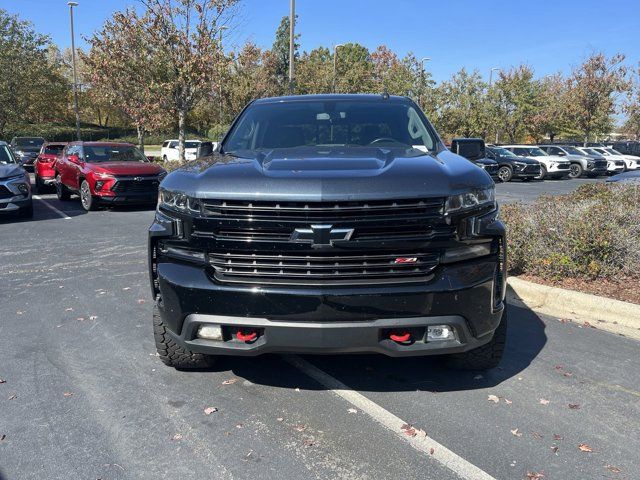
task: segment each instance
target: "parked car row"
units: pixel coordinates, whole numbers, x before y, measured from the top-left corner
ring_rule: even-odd
[[[0,142],[0,212],[17,212],[24,217],[31,217],[33,213],[31,184],[29,175],[24,164],[33,166],[36,190],[41,191],[47,188],[55,188],[58,199],[62,201],[69,200],[72,195],[77,195],[84,210],[91,211],[102,205],[127,204],[145,204],[154,205],[157,201],[159,184],[167,173],[160,165],[154,163],[132,144],[112,142],[87,142],[78,141],[69,143],[57,142],[43,142],[34,160],[25,162],[4,142]]]
[[[569,144],[549,144],[531,145],[523,144],[501,145],[486,145],[481,138],[457,138],[452,140],[450,149],[481,167],[494,178],[504,182],[514,179],[529,181],[533,179],[542,180],[549,178],[561,179],[566,178],[593,177],[617,174],[625,171],[640,169],[640,156],[623,154],[610,147],[602,146],[581,147]]]

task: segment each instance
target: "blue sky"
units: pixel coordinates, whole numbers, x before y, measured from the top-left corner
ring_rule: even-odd
[[[628,65],[636,66],[640,61],[640,0],[475,0],[447,0],[443,1],[409,0],[297,0],[298,26],[303,50],[345,42],[359,42],[372,49],[381,44],[385,44],[401,55],[411,50],[418,58],[432,57],[427,67],[438,81],[445,79],[462,67],[479,69],[487,78],[491,67],[505,68],[522,63],[531,65],[539,77],[559,71],[567,73],[593,51],[603,51],[608,54],[619,52],[626,53]],[[244,0],[241,4],[239,18],[227,37],[227,45],[238,45],[249,39],[263,47],[270,47],[280,17],[288,14],[289,0]],[[39,31],[50,35],[55,42],[63,48],[70,44],[67,0],[0,0],[0,7],[33,22]],[[90,35],[114,11],[136,4],[135,0],[78,0],[80,4],[75,11],[77,37]]]

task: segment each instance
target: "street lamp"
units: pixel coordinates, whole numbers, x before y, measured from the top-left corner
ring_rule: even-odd
[[[290,0],[290,35],[289,42],[290,40],[289,51],[289,94],[294,94],[294,66],[295,44],[295,0]]]
[[[489,86],[490,88],[492,84],[492,80],[493,72],[496,71],[500,71],[500,68],[498,67],[492,67],[490,73]]]
[[[333,93],[336,93],[336,87],[337,67],[337,49],[344,46],[344,44],[338,44],[334,46],[334,50],[333,81],[333,87],[332,89]]]
[[[75,114],[76,120],[76,130],[77,140],[81,140],[80,125],[80,118],[78,102],[77,85],[77,77],[75,52],[74,33],[74,28],[73,7],[78,6],[78,2],[72,1],[68,2],[70,17],[71,43],[72,56],[73,78],[73,85],[74,107]]]
[[[425,69],[424,65],[426,61],[430,61],[432,57],[424,57],[420,60],[421,66],[421,87],[418,102],[421,108],[423,107],[422,102],[422,94],[424,89],[425,83]]]
[[[218,82],[219,80],[219,124],[222,125],[223,123],[223,83],[222,72],[220,72]],[[224,25],[219,28],[219,39],[220,49],[224,60],[224,53],[222,44],[223,32],[230,27]]]

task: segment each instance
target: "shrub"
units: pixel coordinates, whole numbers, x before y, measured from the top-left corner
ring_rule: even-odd
[[[508,267],[511,274],[528,274],[554,280],[570,277],[589,279],[605,278],[611,279],[620,274],[635,277],[640,276],[640,184],[608,184],[600,183],[581,186],[571,194],[558,196],[542,196],[533,205],[509,204],[502,207],[501,216],[507,227]]]

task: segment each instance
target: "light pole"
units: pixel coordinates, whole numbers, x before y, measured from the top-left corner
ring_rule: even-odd
[[[500,71],[500,68],[496,67],[492,67],[494,68],[491,68],[490,72],[489,87],[493,86],[492,85],[492,80],[493,72],[496,71]]]
[[[295,44],[295,0],[290,0],[290,29],[289,62],[289,93],[292,94],[294,93],[294,66]]]
[[[332,89],[333,93],[336,93],[336,87],[337,67],[337,49],[344,46],[344,44],[338,44],[334,46],[334,50],[333,75],[333,84]]]
[[[223,85],[223,75],[222,70],[219,74],[219,125],[221,126],[223,123],[223,89],[222,91]],[[219,29],[219,39],[220,49],[222,54],[222,58],[224,61],[224,52],[222,44],[223,31],[228,29],[230,27],[222,25]]]
[[[493,72],[496,71],[500,71],[500,68],[496,67],[492,67],[490,71],[489,85],[489,89],[491,89],[492,83]],[[499,135],[497,122],[496,121],[495,130],[495,144],[499,144]]]
[[[432,57],[424,57],[420,60],[421,66],[421,85],[420,94],[418,100],[418,102],[421,108],[423,108],[422,101],[422,95],[425,85],[425,68],[424,66],[426,61],[430,61]]]
[[[80,118],[78,102],[77,85],[77,77],[75,52],[74,33],[74,28],[73,7],[78,6],[78,3],[74,1],[69,1],[67,4],[69,5],[70,19],[71,41],[72,58],[73,80],[73,86],[74,106],[76,121],[76,129],[77,141],[81,140],[80,125]]]

